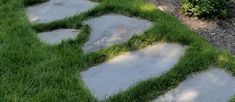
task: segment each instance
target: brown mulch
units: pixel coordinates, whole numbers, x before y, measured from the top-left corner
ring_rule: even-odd
[[[207,41],[216,46],[223,49],[227,49],[230,52],[234,54],[235,54],[235,2],[231,2],[230,5],[230,14],[231,14],[228,18],[224,19],[205,20],[196,18],[197,17],[190,17],[183,15],[180,11],[180,4],[178,0],[146,0],[144,1],[150,2],[156,4],[157,7],[163,11],[164,11],[170,14],[171,15],[178,17],[181,21],[191,28],[193,31],[197,32],[206,39],[207,39]]]

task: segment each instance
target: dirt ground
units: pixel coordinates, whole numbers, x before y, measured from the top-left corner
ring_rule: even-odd
[[[230,52],[234,54],[235,54],[235,0],[232,0],[230,4],[230,15],[228,18],[224,19],[205,20],[194,17],[190,17],[183,15],[180,11],[180,5],[179,0],[145,0],[148,2],[154,3],[159,9],[168,13],[171,15],[178,17],[181,21],[191,28],[193,31],[197,32],[202,36],[207,39],[207,41],[216,46],[223,49],[227,49]]]

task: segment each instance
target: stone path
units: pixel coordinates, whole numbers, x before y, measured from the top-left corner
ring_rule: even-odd
[[[81,76],[87,86],[95,97],[100,100],[104,100],[103,99],[118,93],[118,92],[127,90],[129,88],[137,83],[141,81],[146,80],[152,77],[157,77],[161,75],[163,73],[170,70],[178,61],[184,54],[186,48],[180,45],[176,44],[159,43],[146,48],[124,54],[117,57],[112,60],[107,62],[91,68],[87,71],[81,72]]]
[[[79,33],[79,31],[75,29],[60,29],[56,30],[48,32],[39,33],[38,36],[41,41],[47,43],[49,45],[55,45],[60,43],[65,40],[75,40],[77,36]]]
[[[46,23],[57,20],[64,19],[64,18],[74,16],[76,13],[77,15],[85,11],[87,11],[96,6],[97,4],[92,2],[88,0],[50,0],[48,2],[28,7],[27,8],[27,13],[29,20],[33,23]]]
[[[184,55],[186,47],[178,44],[168,43],[158,43],[148,47],[134,51],[128,52],[122,55],[120,55],[107,62],[93,67],[80,73],[80,75],[86,86],[98,100],[103,100],[121,91],[125,91],[134,86],[138,83],[153,77],[158,77],[172,68],[177,64],[180,58]],[[220,69],[212,69],[202,73],[196,74],[181,83],[177,88],[152,101],[154,102],[225,102],[229,100],[231,96],[235,94],[235,78],[229,74]],[[153,26],[152,22],[143,19],[116,14],[107,14],[102,16],[89,19],[83,22],[84,26],[86,24],[90,26],[91,32],[89,39],[85,44],[83,49],[85,53],[94,52],[99,50],[105,48],[128,41],[133,36],[142,34]],[[31,23],[45,23],[66,18],[91,9],[97,4],[86,0],[51,0],[48,2],[32,6],[27,8],[27,14]],[[53,31],[39,33],[38,36],[41,41],[50,45],[60,44],[63,40],[75,40],[80,30],[72,29],[58,29]]]
[[[208,71],[204,72],[194,75],[191,77],[190,77],[183,82],[175,89],[169,92],[155,100],[152,102],[227,102],[234,94],[235,96],[235,78],[231,75],[225,72],[224,70],[220,69],[211,69]]]
[[[112,45],[117,44],[128,41],[133,35],[138,35],[142,34],[147,30],[151,28],[153,24],[149,21],[141,19],[128,17],[126,16],[115,14],[107,14],[109,15],[104,15],[100,17],[93,18],[86,21],[84,23],[89,25],[91,28],[92,29],[90,37],[88,42],[85,43],[84,50],[85,52],[89,52],[96,51],[103,48],[108,47]]]

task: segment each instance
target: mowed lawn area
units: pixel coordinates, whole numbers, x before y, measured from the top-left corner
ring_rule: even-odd
[[[85,86],[80,76],[80,72],[110,60],[115,57],[129,51],[134,51],[138,49],[144,48],[157,42],[177,43],[187,46],[187,49],[184,55],[176,65],[169,71],[163,74],[159,77],[149,79],[141,82],[127,90],[110,97],[103,101],[112,102],[146,102],[150,101],[172,89],[176,88],[181,82],[194,73],[204,71],[208,69],[212,66],[223,68],[230,73],[235,74],[235,59],[233,55],[222,49],[214,47],[198,34],[192,31],[175,17],[169,15],[157,9],[155,5],[145,2],[142,0],[110,0],[94,1],[100,3],[94,8],[81,14],[61,20],[54,21],[49,23],[37,24],[33,24],[28,21],[25,10],[26,7],[35,3],[39,3],[41,1],[30,2],[30,0],[0,0],[0,102],[94,102],[98,101]],[[89,53],[85,53],[82,49],[86,41],[88,41],[91,29],[88,25],[84,25],[82,22],[88,19],[111,13],[120,14],[132,17],[136,17],[152,21],[154,26],[142,35],[133,37],[126,42],[99,50],[99,51]],[[80,33],[75,40],[64,41],[58,45],[47,45],[43,43],[36,37],[39,32],[51,31],[60,28],[80,29]],[[231,98],[233,102],[235,102],[235,98]]]

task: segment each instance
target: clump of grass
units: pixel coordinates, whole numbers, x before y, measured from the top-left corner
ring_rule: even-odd
[[[230,102],[235,102],[235,96],[231,98],[233,99],[230,100]]]

